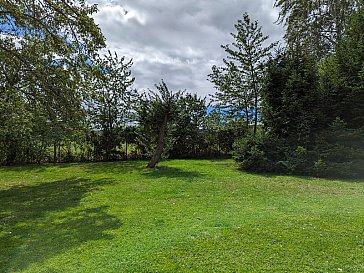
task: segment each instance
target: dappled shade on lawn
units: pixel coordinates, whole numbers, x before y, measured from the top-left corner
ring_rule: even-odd
[[[113,238],[107,231],[119,228],[122,224],[120,220],[106,212],[109,206],[88,204],[80,205],[83,198],[102,185],[108,185],[114,181],[103,179],[93,181],[75,178],[56,181],[33,186],[15,187],[0,191],[0,244],[2,249],[0,253],[0,272],[11,272],[25,269],[33,263],[48,259],[69,249],[79,246],[87,241],[102,240],[109,240]]]

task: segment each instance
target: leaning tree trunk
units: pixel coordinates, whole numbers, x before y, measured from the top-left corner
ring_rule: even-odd
[[[168,121],[168,113],[165,113],[164,116],[163,121],[160,128],[158,140],[158,144],[155,152],[154,153],[154,154],[146,167],[149,168],[155,168],[157,163],[160,161],[163,151],[165,144],[166,133],[167,129]]]

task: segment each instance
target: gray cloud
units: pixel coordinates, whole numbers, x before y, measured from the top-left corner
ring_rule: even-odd
[[[213,86],[206,80],[212,65],[220,63],[225,54],[219,45],[231,43],[232,39],[229,33],[234,32],[234,25],[244,12],[248,12],[253,20],[258,20],[263,29],[264,34],[271,37],[271,42],[281,39],[283,32],[281,27],[274,24],[277,17],[277,10],[273,9],[274,0],[257,0],[253,1],[247,0],[186,0],[182,1],[164,0],[90,0],[89,3],[98,5],[99,11],[94,17],[96,22],[101,28],[107,40],[108,49],[115,51],[121,56],[133,59],[134,63],[132,70],[133,74],[136,78],[135,87],[139,89],[153,88],[162,78],[172,90],[182,90],[186,89],[190,92],[196,92],[203,97],[214,92]]]

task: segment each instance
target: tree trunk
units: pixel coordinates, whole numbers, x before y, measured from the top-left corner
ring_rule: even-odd
[[[255,109],[254,124],[254,134],[255,136],[257,131],[258,115],[258,97],[256,96],[258,96],[256,93],[255,98]]]
[[[161,155],[162,155],[165,144],[165,140],[168,122],[168,113],[165,113],[164,116],[163,121],[161,125],[159,134],[158,143],[156,150],[154,154],[146,167],[149,168],[155,168],[156,164],[160,161]]]
[[[125,152],[126,160],[128,160],[128,142],[126,139],[126,151]]]
[[[53,150],[53,163],[56,163],[57,161],[57,145],[58,144],[54,143]]]
[[[249,129],[249,110],[247,106],[245,106],[246,120],[247,132]]]
[[[61,144],[59,144],[58,147],[58,159],[60,162],[61,158]]]

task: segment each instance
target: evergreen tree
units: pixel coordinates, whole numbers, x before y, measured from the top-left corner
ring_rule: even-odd
[[[293,54],[289,54],[289,52],[282,52],[268,62],[267,69],[267,75],[263,92],[262,114],[263,116],[263,122],[265,130],[280,138],[291,139],[298,145],[306,145],[309,141],[310,136],[312,136],[313,131],[320,129],[323,122],[320,111],[320,105],[322,105],[322,99],[319,90],[319,76],[316,62],[314,58],[307,55],[298,56],[297,53]]]
[[[364,56],[364,5],[351,16],[346,34],[341,42],[337,46],[336,54],[326,59],[321,66],[322,88],[324,93],[327,123],[329,124],[334,121],[338,116],[341,119],[347,124],[348,128],[360,128],[364,126]]]
[[[209,76],[209,80],[215,85],[216,91],[212,96],[215,103],[216,101],[216,107],[223,109],[226,114],[229,114],[230,118],[244,122],[247,129],[250,125],[250,122],[252,117],[253,101],[253,96],[252,92],[248,92],[247,87],[244,81],[244,78],[241,73],[237,66],[232,62],[226,62],[226,67],[220,67],[212,66],[212,72]]]
[[[231,34],[235,41],[230,45],[223,45],[222,48],[227,52],[228,56],[224,61],[225,67],[213,67],[213,73],[209,75],[210,79],[215,85],[218,90],[215,98],[223,102],[227,102],[229,107],[231,106],[238,111],[243,111],[248,125],[249,121],[249,112],[253,113],[254,134],[256,135],[259,115],[259,108],[262,84],[264,75],[264,64],[271,51],[275,44],[271,44],[268,46],[263,46],[268,37],[263,35],[261,29],[257,21],[252,22],[249,16],[245,13],[242,20],[239,20],[235,26],[237,33]]]

